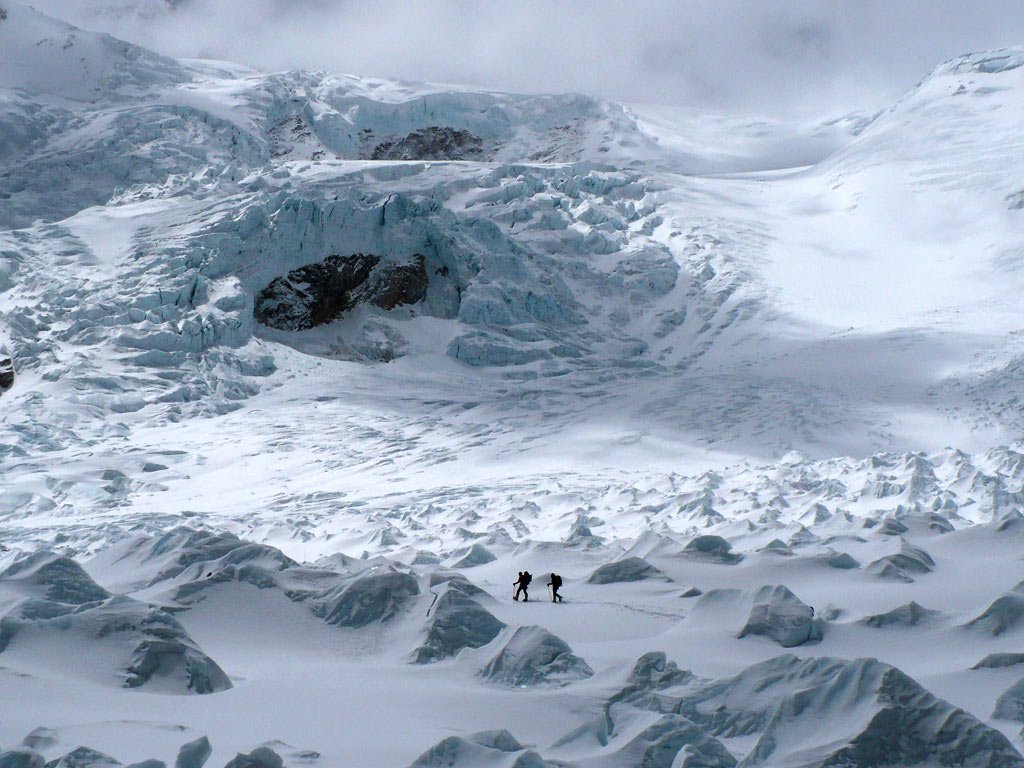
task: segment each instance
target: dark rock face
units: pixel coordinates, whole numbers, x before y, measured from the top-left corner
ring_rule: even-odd
[[[371,153],[370,160],[483,160],[484,150],[482,139],[468,131],[447,127],[432,126],[419,129],[401,138],[384,140],[375,146]]]
[[[286,331],[305,330],[332,322],[359,304],[369,304],[386,310],[420,301],[425,297],[428,284],[424,255],[416,254],[404,262],[382,260],[378,255],[354,254],[349,256],[332,255],[322,261],[293,270],[285,276],[276,278],[255,298],[254,318],[263,325]]]
[[[13,386],[15,379],[15,372],[12,359],[9,357],[0,357],[0,391],[9,389]]]

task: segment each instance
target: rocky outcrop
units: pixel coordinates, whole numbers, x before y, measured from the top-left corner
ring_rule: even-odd
[[[424,299],[428,285],[424,255],[416,254],[403,261],[382,258],[375,255],[358,253],[348,256],[332,255],[322,261],[301,267],[273,280],[257,295],[254,306],[254,318],[262,324],[283,331],[301,331],[333,322],[358,305],[365,303],[388,311],[402,305],[413,304]]]
[[[415,130],[403,137],[383,140],[374,147],[369,157],[373,160],[480,160],[484,158],[484,144],[482,139],[471,132],[446,126],[431,126]]]

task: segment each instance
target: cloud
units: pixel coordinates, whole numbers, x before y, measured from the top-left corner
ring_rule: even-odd
[[[230,59],[265,69],[305,68],[534,92],[576,91],[624,101],[671,104],[702,110],[742,111],[771,115],[829,115],[886,106],[941,61],[962,53],[1024,43],[1024,4],[1017,0],[789,0],[785,3],[748,0],[518,0],[515,4],[462,0],[37,0],[36,7],[86,27],[98,28],[174,56]]]

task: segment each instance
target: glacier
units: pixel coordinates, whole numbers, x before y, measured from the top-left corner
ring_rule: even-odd
[[[1024,521],[1022,363],[1024,51],[980,51],[940,64],[889,108],[868,117],[780,127],[570,95],[525,95],[312,71],[265,73],[232,62],[175,59],[0,1],[0,701],[0,765],[373,766],[1022,766],[1020,647],[1024,602],[1019,567]],[[508,601],[515,572],[534,572],[530,603]],[[552,571],[564,575],[565,605],[552,605],[543,591]]]

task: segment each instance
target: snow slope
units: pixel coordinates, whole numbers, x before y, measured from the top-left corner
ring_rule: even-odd
[[[0,0],[0,353],[13,359],[14,383],[0,398],[0,693],[24,705],[0,721],[0,749],[45,726],[24,744],[52,761],[82,744],[127,762],[156,757],[170,763],[183,743],[209,736],[215,766],[265,745],[289,764],[358,765],[750,765],[899,764],[1021,765],[1014,665],[971,668],[985,656],[1019,651],[1024,470],[1020,400],[1024,169],[1020,134],[1024,52],[977,53],[942,65],[884,114],[811,126],[784,126],[627,107],[581,96],[526,96],[313,72],[263,73],[225,62],[177,61],[53,20],[19,3]],[[509,603],[509,584],[522,567],[535,572],[535,597],[552,569],[566,576],[566,605]],[[257,321],[259,302],[308,302],[287,317],[327,317],[312,329]],[[753,691],[779,675],[814,681],[760,698]],[[379,736],[389,721],[411,723],[399,738]],[[894,745],[891,717],[914,737]]]

